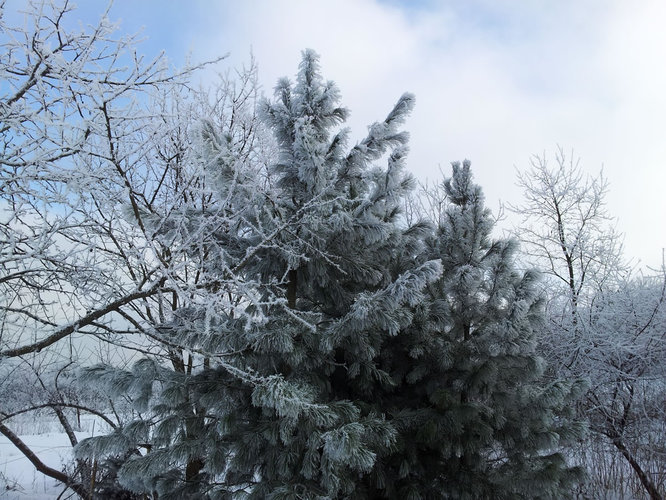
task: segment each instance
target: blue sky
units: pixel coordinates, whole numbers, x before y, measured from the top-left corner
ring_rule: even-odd
[[[139,50],[152,57],[164,49],[174,64],[181,64],[189,52],[195,62],[230,52],[222,70],[248,61],[251,49],[258,63],[262,86],[269,95],[278,76],[294,76],[302,48],[310,47],[319,52],[325,77],[336,81],[341,89],[344,104],[352,110],[350,125],[359,139],[371,122],[383,118],[403,91],[415,92],[418,104],[406,127],[412,134],[409,168],[421,179],[438,179],[440,166],[447,172],[449,162],[468,158],[493,210],[503,201],[519,202],[521,193],[515,186],[515,168],[527,168],[531,154],[547,152],[552,157],[557,144],[579,156],[584,169],[594,175],[603,167],[610,184],[608,208],[618,219],[618,229],[626,234],[626,254],[654,267],[661,262],[661,249],[666,246],[666,64],[666,2],[655,0],[632,2],[617,0],[508,1],[504,0],[435,1],[364,0],[308,1],[286,0],[189,0],[116,0],[111,10],[111,20],[122,20],[122,31],[134,32],[142,28],[146,40]],[[105,9],[106,2],[79,0],[81,20],[91,22]],[[22,2],[9,0],[8,7]]]

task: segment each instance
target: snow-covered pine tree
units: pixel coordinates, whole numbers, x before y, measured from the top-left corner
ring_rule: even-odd
[[[473,183],[468,161],[461,165],[454,162],[452,177],[443,183],[448,203],[423,259],[441,259],[444,273],[437,282],[428,286],[428,300],[422,303],[411,325],[382,350],[382,367],[398,385],[394,393],[383,403],[399,433],[395,453],[373,470],[376,485],[384,485],[388,498],[463,498],[468,499],[563,498],[580,475],[579,469],[568,467],[557,449],[581,432],[581,426],[571,421],[567,406],[581,389],[580,384],[557,383],[546,386],[539,382],[544,366],[535,351],[535,335],[542,319],[541,305],[534,285],[537,278],[534,272],[518,273],[513,261],[516,244],[513,240],[490,238],[494,223],[489,209],[485,208],[481,188]]]
[[[156,331],[170,344],[200,354],[201,366],[175,374],[154,360],[145,359],[129,371],[100,368],[87,371],[116,393],[134,391],[145,417],[107,436],[83,442],[78,451],[99,456],[129,452],[141,442],[149,452],[132,454],[117,473],[123,486],[142,493],[158,492],[160,500],[173,497],[330,498],[366,498],[382,496],[382,487],[370,487],[359,479],[393,451],[398,435],[376,399],[379,392],[392,391],[393,379],[376,365],[385,343],[412,323],[414,307],[425,299],[424,288],[438,277],[441,269],[437,259],[414,264],[429,225],[419,225],[406,229],[399,225],[399,206],[414,181],[402,172],[408,135],[398,130],[414,101],[405,94],[383,122],[372,125],[365,140],[346,150],[348,131],[338,129],[348,112],[338,106],[339,94],[335,85],[320,78],[317,54],[305,50],[295,85],[281,79],[276,89],[276,101],[263,103],[262,116],[277,140],[279,157],[269,171],[268,189],[259,193],[241,186],[252,179],[226,142],[209,130],[207,143],[208,171],[219,171],[217,191],[221,206],[229,206],[227,223],[206,224],[207,214],[188,214],[200,227],[211,227],[213,232],[198,233],[206,242],[209,303],[178,310],[171,321]],[[387,156],[385,169],[373,164]]]

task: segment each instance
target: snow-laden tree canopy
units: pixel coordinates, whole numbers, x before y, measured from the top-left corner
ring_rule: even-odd
[[[260,118],[276,138],[277,156],[260,177],[251,159],[240,156],[233,138],[207,124],[198,142],[213,209],[180,211],[152,221],[157,241],[168,237],[168,246],[190,242],[189,255],[206,255],[201,271],[199,298],[177,308],[155,328],[155,336],[169,345],[194,352],[189,369],[173,369],[148,356],[128,370],[106,365],[85,371],[117,397],[130,394],[142,415],[110,435],[84,441],[78,448],[79,456],[126,457],[117,474],[121,485],[139,493],[159,492],[160,498],[204,495],[261,498],[422,498],[454,496],[482,498],[500,495],[531,497],[536,489],[555,499],[579,476],[555,451],[579,431],[562,411],[578,387],[565,384],[539,385],[543,364],[535,352],[535,330],[540,326],[540,303],[535,293],[533,273],[522,275],[513,269],[514,242],[489,239],[493,223],[479,187],[472,183],[469,164],[455,166],[445,188],[449,199],[440,227],[424,221],[407,226],[400,216],[404,198],[415,184],[404,171],[407,135],[398,129],[414,103],[411,94],[402,96],[384,121],[371,125],[366,139],[349,148],[337,87],[321,77],[316,53],[305,50],[296,82],[279,81],[274,100],[259,103]],[[133,456],[132,450],[144,446],[150,451]]]
[[[70,8],[43,3],[31,10],[32,22],[19,30],[2,21],[0,140],[0,369],[1,373],[0,431],[40,470],[84,498],[536,498],[563,498],[581,474],[566,463],[559,451],[582,430],[567,408],[583,387],[576,381],[543,381],[544,361],[537,355],[537,333],[543,329],[543,313],[534,272],[519,273],[514,263],[516,242],[491,237],[494,222],[468,163],[456,164],[439,189],[445,198],[430,219],[405,218],[402,209],[416,182],[407,172],[408,135],[402,128],[415,100],[405,93],[356,145],[351,143],[337,86],[323,78],[316,53],[305,50],[295,81],[279,80],[272,100],[258,97],[255,66],[220,80],[212,91],[194,91],[191,79],[196,67],[175,72],[161,59],[146,61],[135,55],[133,38],[115,38],[106,17],[90,30],[69,28]],[[63,472],[48,466],[11,429],[18,415],[51,411],[76,449],[75,463]],[[79,443],[74,428],[73,411],[93,413],[109,429]]]

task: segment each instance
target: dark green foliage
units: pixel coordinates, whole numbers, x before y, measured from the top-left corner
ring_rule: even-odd
[[[100,366],[87,372],[115,394],[131,395],[143,417],[110,435],[83,442],[80,455],[115,456],[144,446],[145,452],[132,454],[117,473],[122,485],[136,492],[159,492],[159,498],[514,498],[560,498],[578,471],[568,469],[555,451],[572,433],[561,411],[573,393],[570,385],[539,386],[542,364],[535,352],[534,334],[541,317],[532,272],[521,276],[513,268],[514,242],[489,239],[493,224],[479,187],[472,183],[468,165],[454,165],[453,177],[445,183],[450,204],[439,229],[425,222],[405,228],[399,210],[414,181],[403,173],[407,135],[398,129],[414,103],[411,95],[404,95],[384,121],[370,126],[368,137],[348,150],[345,130],[337,129],[347,115],[334,84],[321,79],[315,53],[306,50],[295,85],[281,79],[276,89],[276,101],[262,103],[261,116],[276,138],[279,154],[261,186],[235,157],[233,141],[219,137],[211,127],[205,127],[202,157],[219,197],[215,210],[188,213],[177,223],[156,223],[174,242],[193,240],[191,254],[206,252],[203,285],[195,289],[202,296],[156,327],[155,337],[196,354],[197,364],[172,368],[154,359],[143,359],[129,371]],[[374,165],[386,156],[386,168]]]
[[[544,362],[535,354],[535,336],[542,320],[541,304],[536,295],[534,273],[518,274],[512,260],[516,245],[512,240],[491,240],[493,223],[489,209],[485,209],[480,188],[472,183],[469,162],[463,165],[453,164],[453,176],[444,183],[449,204],[434,235],[430,237],[424,259],[440,258],[443,265],[443,274],[437,282],[428,286],[428,299],[419,306],[413,323],[382,351],[383,367],[399,386],[384,404],[391,409],[392,421],[399,430],[398,451],[387,463],[382,479],[390,488],[388,498],[414,498],[562,498],[580,475],[580,470],[568,468],[557,451],[583,429],[568,421],[567,406],[582,388],[576,384],[556,384],[546,387],[539,384]]]

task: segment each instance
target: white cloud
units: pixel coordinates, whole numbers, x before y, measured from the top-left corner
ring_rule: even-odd
[[[311,47],[320,53],[324,76],[336,81],[342,90],[343,103],[352,110],[351,126],[359,139],[371,121],[382,119],[402,92],[411,91],[417,95],[417,108],[406,126],[412,133],[410,167],[420,178],[437,176],[440,163],[446,171],[449,161],[469,158],[493,208],[502,200],[518,202],[513,166],[526,167],[531,154],[554,150],[556,143],[579,154],[584,168],[596,174],[603,164],[611,186],[608,209],[620,218],[619,228],[627,234],[627,254],[656,266],[666,242],[666,197],[661,193],[666,183],[666,140],[666,65],[666,5],[660,0],[647,0],[636,3],[597,0],[550,2],[528,2],[479,0],[424,3],[414,8],[410,2],[386,4],[374,0],[296,1],[249,0],[245,2],[201,2],[169,4],[182,19],[178,33],[158,33],[159,27],[146,20],[146,34],[153,39],[177,36],[184,50],[192,49],[197,60],[232,51],[231,65],[246,61],[251,47],[260,66],[262,81],[268,95],[278,77],[295,75],[302,48]]]

